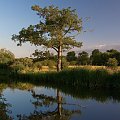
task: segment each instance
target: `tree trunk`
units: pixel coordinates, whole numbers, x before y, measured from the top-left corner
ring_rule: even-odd
[[[61,71],[62,65],[62,49],[61,44],[58,48],[58,57],[57,66],[57,70],[58,72]]]
[[[58,113],[61,117],[62,111],[62,95],[61,97],[60,92],[57,88],[57,96],[58,108]]]

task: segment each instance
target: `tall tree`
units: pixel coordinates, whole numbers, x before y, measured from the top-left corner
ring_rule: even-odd
[[[82,21],[81,17],[79,20],[78,15],[77,15],[75,10],[71,10],[71,8],[70,7],[65,9],[60,9],[57,7],[51,6],[43,8],[40,7],[36,5],[34,6],[32,6],[32,10],[36,11],[38,16],[40,17],[40,21],[39,23],[35,25],[31,25],[27,28],[23,28],[19,33],[20,34],[16,35],[15,34],[12,36],[12,40],[17,41],[19,46],[20,45],[23,43],[28,42],[36,46],[40,46],[43,45],[47,47],[47,48],[51,48],[54,49],[57,53],[58,57],[57,70],[60,71],[61,69],[61,65],[62,51],[68,49],[70,49],[74,47],[81,47],[82,43],[75,40],[75,36],[82,31]],[[72,32],[72,36],[71,34]]]

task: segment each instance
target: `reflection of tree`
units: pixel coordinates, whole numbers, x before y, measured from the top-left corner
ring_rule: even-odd
[[[12,118],[6,113],[8,113],[12,112],[8,110],[8,108],[10,105],[4,102],[6,101],[5,98],[4,99],[0,93],[0,120],[12,120]]]
[[[33,110],[35,111],[28,116],[24,115],[18,115],[16,116],[20,119],[18,120],[41,120],[39,119],[44,120],[69,120],[70,116],[74,113],[80,113],[79,109],[78,111],[72,110],[67,110],[62,107],[62,104],[68,104],[66,103],[62,103],[62,96],[60,94],[59,90],[57,90],[57,97],[55,98],[51,96],[49,96],[42,94],[39,95],[34,92],[36,91],[31,90],[31,92],[34,99],[35,97],[36,101],[34,102],[31,101],[34,106],[35,106],[35,110]],[[37,111],[37,109],[36,108],[39,107],[45,106],[50,107],[50,105],[54,105],[52,104],[57,103],[57,107],[53,110],[47,110],[43,112],[44,111]]]

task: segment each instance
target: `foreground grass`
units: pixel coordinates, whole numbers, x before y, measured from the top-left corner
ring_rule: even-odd
[[[40,83],[44,83],[51,84],[51,83],[57,85],[64,85],[74,87],[79,87],[96,88],[120,88],[120,71],[116,71],[112,72],[102,68],[103,69],[91,69],[79,68],[75,68],[77,69],[72,69],[64,70],[60,72],[52,72],[30,73],[11,73],[10,76],[11,77],[14,79],[24,82],[30,82],[38,84]]]

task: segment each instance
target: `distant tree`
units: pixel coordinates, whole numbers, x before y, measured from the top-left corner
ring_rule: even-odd
[[[47,64],[50,70],[51,69],[55,67],[53,66],[57,66],[56,65],[55,61],[51,60],[48,60],[48,64]]]
[[[13,35],[11,40],[18,41],[18,45],[20,45],[23,43],[29,42],[34,45],[36,46],[40,46],[42,45],[48,47],[46,48],[51,48],[55,50],[57,53],[58,57],[57,70],[60,71],[61,69],[61,68],[62,50],[67,50],[72,48],[75,47],[81,47],[82,43],[75,40],[75,36],[79,34],[77,33],[80,33],[82,29],[82,19],[79,19],[77,14],[76,14],[75,10],[71,10],[70,6],[69,8],[58,9],[60,8],[52,6],[42,8],[36,5],[34,6],[32,6],[32,10],[36,11],[38,16],[40,17],[40,21],[39,23],[35,25],[31,25],[27,28],[26,29],[24,28],[20,31],[18,35]],[[72,35],[69,34],[73,33],[72,34]]]
[[[120,52],[116,52],[115,54],[114,52],[114,59],[115,57],[118,62],[119,67],[120,65]]]
[[[62,57],[62,69],[64,69],[68,68],[69,64],[69,63],[66,58],[67,57]]]
[[[106,66],[109,58],[110,58],[110,55],[106,52],[102,53],[101,52],[100,58],[101,58],[99,62],[99,66],[100,65]]]
[[[39,72],[42,68],[42,63],[40,62],[35,62],[34,64],[34,68],[38,68],[39,70]]]
[[[116,50],[112,49],[111,50],[107,50],[108,55],[109,53],[110,58],[116,58],[118,62],[118,65],[120,65],[120,52]]]
[[[25,57],[27,58],[20,58],[16,59],[10,67],[16,71],[16,72],[19,71],[23,70],[28,67],[32,67],[33,63],[32,59]]]
[[[115,54],[114,53],[118,52],[118,51],[114,49],[110,49],[110,50],[105,51],[109,53],[111,54]]]
[[[15,57],[13,53],[11,51],[4,49],[0,49],[0,63],[3,64],[8,64],[14,61]]]
[[[98,50],[100,49],[96,49],[92,51],[92,55],[90,57],[92,65],[101,65],[102,62],[100,61],[102,61],[101,56],[102,53]]]
[[[117,58],[109,58],[108,63],[107,61],[107,66],[112,67],[117,67],[118,63],[119,62],[115,59]]]
[[[27,57],[18,59],[24,66],[28,67],[32,67],[33,63],[33,60],[30,58]]]
[[[75,61],[76,60],[76,56],[75,51],[70,51],[72,52],[68,52],[66,56],[66,58],[68,62]]]
[[[9,66],[16,72],[20,71],[25,69],[25,66],[21,63],[17,61],[16,61],[11,65]]]
[[[84,51],[80,52],[82,53],[78,53],[78,60],[77,60],[79,65],[85,65],[89,64],[90,61],[88,53]]]

